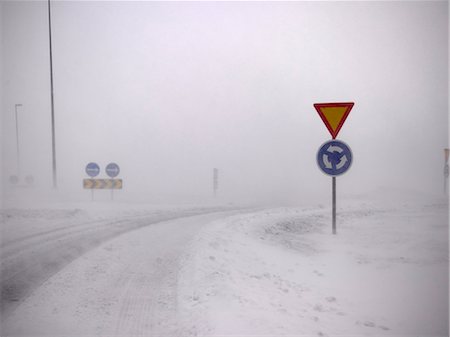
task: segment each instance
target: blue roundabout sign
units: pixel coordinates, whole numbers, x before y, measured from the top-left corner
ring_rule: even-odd
[[[320,148],[317,154],[317,161],[318,165],[323,172],[328,175],[333,176],[338,176],[344,174],[350,167],[352,163],[353,156],[350,147],[345,143],[341,141],[335,140],[330,140],[323,144]]]

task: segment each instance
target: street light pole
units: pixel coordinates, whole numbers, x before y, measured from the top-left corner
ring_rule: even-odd
[[[17,176],[20,177],[20,156],[19,141],[19,137],[18,118],[18,113],[17,108],[22,106],[22,104],[15,104],[15,114],[16,132],[16,147],[17,153],[16,157],[17,163]]]
[[[55,134],[55,127],[54,104],[53,81],[53,73],[52,50],[52,46],[51,23],[51,15],[50,0],[48,0],[48,9],[49,31],[49,41],[50,63],[50,74],[51,96],[51,120],[52,142],[52,170],[53,184],[53,188],[57,189],[56,159],[56,155]]]

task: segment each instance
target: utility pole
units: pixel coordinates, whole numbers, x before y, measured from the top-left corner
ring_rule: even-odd
[[[51,97],[51,121],[52,143],[52,168],[53,188],[57,189],[57,182],[56,161],[56,155],[55,132],[55,126],[54,105],[54,101],[53,78],[53,68],[52,49],[52,45],[51,22],[51,11],[50,0],[48,0],[48,10],[49,32],[49,41],[50,63],[50,75]]]

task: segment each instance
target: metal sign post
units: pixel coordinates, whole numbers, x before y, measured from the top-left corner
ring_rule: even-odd
[[[336,178],[334,175],[332,178],[332,233],[335,234],[337,233],[336,228]]]
[[[332,140],[325,142],[319,149],[316,160],[318,165],[322,172],[332,177],[332,233],[337,235],[336,220],[336,176],[343,174],[350,168],[353,158],[352,152],[349,146],[345,143],[335,139],[354,105],[353,101],[345,103],[318,103],[314,104],[314,107],[323,121],[328,130],[332,136]]]

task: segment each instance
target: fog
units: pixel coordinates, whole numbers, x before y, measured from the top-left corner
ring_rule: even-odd
[[[344,195],[368,194],[386,187],[443,195],[444,148],[448,146],[448,1],[402,2],[125,2],[51,1],[57,173],[58,189],[52,189],[52,165],[49,46],[47,1],[5,1],[0,3],[1,25],[1,89],[2,203],[20,200],[24,195],[39,200],[51,196],[59,200],[90,201],[92,192],[83,189],[86,163],[97,162],[101,169],[100,177],[105,177],[104,168],[110,161],[120,165],[124,188],[113,193],[116,200],[143,202],[194,202],[213,199],[213,168],[219,168],[218,200],[229,202],[299,203],[330,198],[331,179],[319,170],[315,157],[320,146],[331,137],[312,104],[324,102],[355,102],[354,106],[337,138],[344,141],[352,148],[354,161],[348,173],[337,179],[338,193]],[[18,110],[20,185],[26,175],[34,175],[33,187],[13,187],[8,179],[17,172],[15,104]],[[95,191],[97,200],[109,198],[109,191]]]

